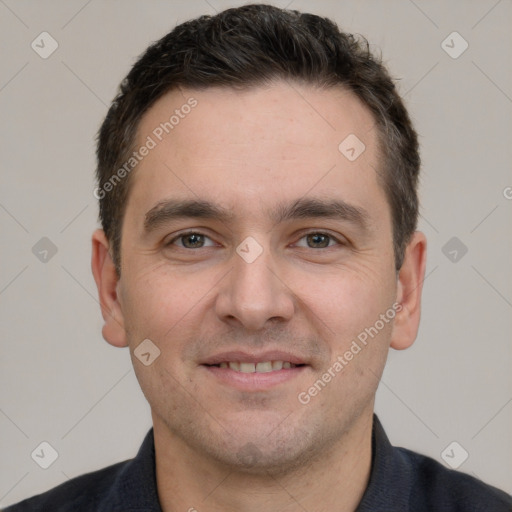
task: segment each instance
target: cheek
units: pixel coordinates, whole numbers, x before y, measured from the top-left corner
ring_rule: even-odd
[[[391,273],[372,265],[355,265],[336,268],[324,273],[315,273],[299,272],[289,278],[289,282],[296,283],[293,287],[296,296],[304,306],[303,311],[306,315],[311,312],[316,324],[320,323],[326,326],[326,336],[336,339],[343,343],[366,328],[374,324],[376,320],[392,306],[397,286],[393,283]]]
[[[368,254],[356,261],[351,259],[348,263],[321,267],[313,265],[298,266],[286,261],[281,268],[277,269],[284,283],[283,293],[290,295],[290,299],[296,302],[296,318],[306,318],[311,327],[317,327],[327,339],[347,339],[373,324],[392,304],[397,285],[392,280],[393,272],[388,269],[384,258]],[[166,263],[148,264],[136,268],[132,264],[127,280],[123,280],[120,291],[123,313],[130,344],[149,338],[162,343],[172,339],[175,347],[186,342],[188,335],[193,336],[207,322],[213,323],[222,321],[211,316],[220,288],[227,292],[222,286],[222,278],[227,275],[226,266],[217,266],[199,270],[191,267],[172,266]]]
[[[135,343],[140,339],[148,338],[162,344],[169,339],[173,339],[173,346],[178,346],[186,336],[187,327],[205,304],[212,299],[208,292],[213,292],[215,283],[223,275],[216,271],[209,273],[196,273],[189,271],[177,272],[163,264],[147,269],[130,277],[130,281],[126,282],[122,290],[122,297],[123,313],[130,343]],[[192,330],[199,325],[195,320],[190,327]]]
[[[311,310],[315,325],[325,325],[322,335],[329,353],[329,359],[318,371],[311,383],[311,387],[303,391],[315,393],[316,406],[323,408],[326,413],[343,422],[349,409],[354,409],[370,402],[376,390],[387,358],[393,323],[396,311],[393,307],[394,287],[391,277],[385,278],[380,273],[367,271],[350,271],[346,270],[334,274],[328,279],[317,279],[311,281],[315,284],[303,289],[302,296],[306,305],[303,311]],[[323,385],[317,381],[324,378],[328,380],[325,394]]]

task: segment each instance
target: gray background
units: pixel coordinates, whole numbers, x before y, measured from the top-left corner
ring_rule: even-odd
[[[97,205],[93,196],[94,136],[120,81],[146,46],[169,31],[177,22],[243,3],[231,1],[24,1],[0,0],[1,74],[0,84],[1,146],[0,220],[2,237],[0,275],[1,334],[0,389],[0,507],[42,491],[79,474],[134,456],[151,423],[149,409],[134,377],[127,349],[114,349],[101,336],[102,319],[90,267],[90,236],[97,223]],[[510,1],[285,1],[273,3],[332,17],[347,31],[364,34],[382,52],[406,99],[421,137],[423,162],[421,228],[430,240],[422,322],[417,342],[409,351],[392,352],[377,395],[377,411],[393,443],[425,453],[444,463],[440,453],[454,440],[470,454],[460,469],[512,493],[512,388],[510,335],[512,299],[511,269],[512,247],[512,190],[511,99],[512,7]],[[30,456],[43,440],[51,443],[60,457],[45,471]],[[46,30],[60,45],[53,54],[44,60],[30,46]],[[470,46],[458,59],[447,54],[441,43],[456,30]],[[57,253],[41,262],[32,246],[45,236],[57,247]],[[462,39],[450,38],[446,42],[454,53],[462,49]],[[456,445],[450,461],[459,460],[463,451]],[[442,248],[455,235],[455,245]],[[469,251],[462,257],[462,243]]]

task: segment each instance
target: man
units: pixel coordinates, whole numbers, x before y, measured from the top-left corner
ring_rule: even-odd
[[[373,410],[375,394],[389,348],[404,349],[413,344],[418,328],[426,255],[426,237],[416,229],[418,211],[417,186],[420,162],[416,134],[388,73],[363,42],[341,32],[330,20],[264,5],[250,5],[184,23],[149,48],[123,82],[101,128],[98,143],[98,195],[102,228],[94,233],[92,264],[105,322],[102,335],[111,345],[130,348],[136,375],[152,410],[153,426],[135,459],[83,476],[6,510],[11,511],[333,511],[511,511],[510,496],[465,474],[448,470],[430,458],[391,446]]]

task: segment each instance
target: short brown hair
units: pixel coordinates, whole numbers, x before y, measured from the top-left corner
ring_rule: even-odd
[[[142,116],[163,94],[181,86],[200,89],[216,86],[243,88],[260,85],[278,79],[291,80],[326,88],[341,86],[353,92],[372,113],[376,121],[383,160],[381,169],[377,170],[391,209],[393,228],[393,243],[397,270],[401,267],[406,246],[417,225],[418,209],[417,187],[420,164],[417,136],[405,107],[390,76],[380,60],[371,53],[366,39],[342,32],[332,20],[314,15],[262,4],[255,4],[225,10],[213,16],[203,16],[176,26],[172,31],[150,46],[138,60],[122,83],[99,131],[97,151],[97,173],[101,224],[110,243],[118,274],[121,266],[120,249],[122,223],[131,180],[129,175],[112,186],[104,188],[132,153],[137,129]]]

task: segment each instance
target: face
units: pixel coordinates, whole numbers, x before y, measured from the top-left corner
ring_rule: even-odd
[[[374,396],[393,334],[397,294],[390,209],[376,173],[380,159],[373,117],[352,94],[338,89],[322,90],[279,82],[241,92],[224,88],[173,91],[164,96],[146,113],[139,126],[136,148],[148,143],[149,136],[155,144],[134,170],[123,223],[121,251],[121,276],[116,285],[117,320],[106,337],[115,344],[129,344],[137,378],[151,406],[155,428],[187,449],[233,467],[281,468],[304,463],[338,443],[363,414],[371,414]],[[133,353],[146,338],[161,354],[146,366]],[[353,143],[340,152],[340,143],[352,133],[365,145],[364,151],[354,160],[359,150]],[[161,125],[177,110],[177,116],[167,134]]]

